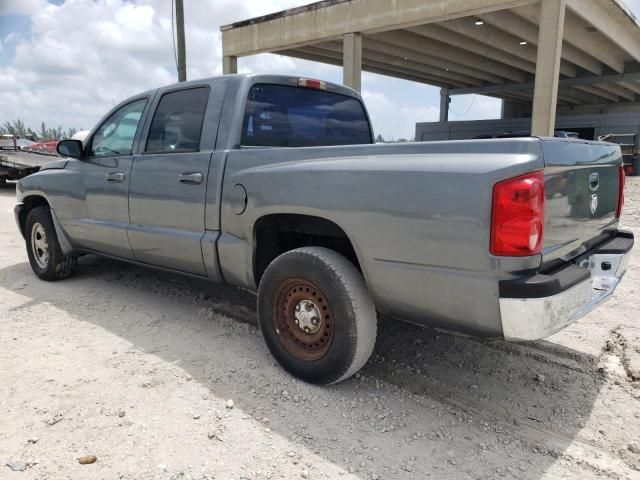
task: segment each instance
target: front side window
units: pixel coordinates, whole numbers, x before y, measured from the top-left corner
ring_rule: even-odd
[[[148,137],[145,152],[152,153],[185,152],[199,150],[204,116],[210,91],[208,87],[199,87],[164,94],[159,103],[153,118]]]
[[[250,89],[245,109],[241,142],[245,146],[297,147],[360,144],[371,144],[372,140],[369,122],[361,102],[356,98],[345,95],[319,90],[282,85],[257,84]]]
[[[91,156],[101,156],[130,155],[132,152],[134,139],[147,99],[141,99],[130,103],[122,107],[112,114],[100,127],[92,139]]]

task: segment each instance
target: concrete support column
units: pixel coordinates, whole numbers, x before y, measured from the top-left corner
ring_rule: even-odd
[[[346,33],[343,38],[343,84],[359,92],[361,91],[362,50],[362,35],[359,33]]]
[[[237,72],[237,57],[235,56],[223,56],[222,62],[223,64],[223,74],[236,74]]]
[[[555,125],[556,110],[561,54],[566,6],[566,0],[540,0],[540,8],[536,70],[534,91],[531,134],[535,136],[553,136]]]
[[[450,98],[448,89],[444,88],[441,88],[440,93],[440,101],[439,122],[447,122],[449,119],[449,110]]]

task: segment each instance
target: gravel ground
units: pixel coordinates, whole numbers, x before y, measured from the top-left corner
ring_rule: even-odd
[[[624,282],[609,302],[569,328],[544,341],[516,345],[498,341],[482,341],[425,329],[382,319],[375,354],[359,376],[329,389],[307,385],[285,374],[272,360],[254,323],[255,299],[250,293],[86,256],[74,277],[58,283],[39,282],[30,271],[23,242],[13,221],[14,189],[0,189],[0,479],[267,479],[271,478],[418,479],[459,479],[640,478],[640,322],[640,256],[636,253]],[[640,236],[640,178],[629,178],[623,224]]]

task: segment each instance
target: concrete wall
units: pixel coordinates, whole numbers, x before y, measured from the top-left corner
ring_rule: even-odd
[[[416,141],[454,140],[467,139],[510,132],[527,135],[530,129],[531,123],[531,118],[443,122],[425,122],[416,124]],[[620,113],[585,115],[577,115],[557,116],[556,121],[556,130],[572,131],[593,129],[594,140],[601,135],[612,133],[634,133],[640,138],[640,109],[632,113]]]

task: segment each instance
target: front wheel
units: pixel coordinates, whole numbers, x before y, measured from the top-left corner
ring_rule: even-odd
[[[76,263],[76,258],[62,253],[55,230],[52,218],[48,207],[37,207],[30,211],[26,219],[25,230],[26,244],[29,261],[33,271],[39,278],[49,281],[58,280],[68,277]]]
[[[336,383],[348,378],[362,368],[372,353],[375,344],[377,321],[375,308],[368,294],[362,275],[345,257],[329,249],[317,247],[306,247],[287,252],[276,258],[267,268],[260,282],[258,294],[258,319],[263,336],[270,351],[283,368],[293,375],[311,383],[322,384]]]

